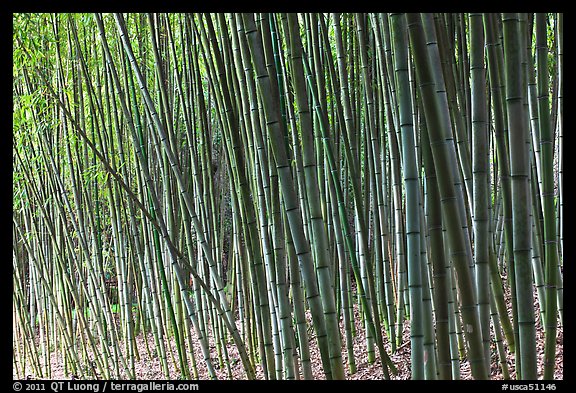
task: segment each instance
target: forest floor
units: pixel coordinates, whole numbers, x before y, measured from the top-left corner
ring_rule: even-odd
[[[381,362],[376,348],[376,359],[373,363],[368,362],[365,333],[356,303],[354,304],[354,321],[356,329],[356,335],[353,340],[355,359],[357,371],[353,374],[349,373],[347,354],[343,324],[339,322],[342,334],[342,353],[347,379],[367,380],[372,379],[384,379]],[[136,379],[152,380],[167,379],[158,356],[147,353],[145,339],[149,348],[154,349],[154,339],[152,333],[144,334],[140,333],[136,338],[136,342],[139,353],[139,358],[135,360],[135,367]],[[399,371],[396,375],[390,375],[391,379],[406,380],[411,379],[410,360],[410,338],[409,321],[404,321],[402,344],[393,354],[385,333],[383,336],[386,350]],[[232,342],[227,344],[228,354],[231,361],[231,376],[227,367],[219,366],[217,351],[212,339],[210,339],[210,349],[218,379],[246,379],[246,375],[243,369],[237,349]],[[539,378],[542,378],[544,351],[544,334],[539,319],[539,310],[538,303],[535,299],[536,325],[536,341],[537,345]],[[51,368],[49,379],[70,379],[74,377],[65,371],[62,355],[58,352],[52,352],[50,356]],[[315,379],[325,379],[315,336],[312,332],[310,336],[310,349],[313,374]],[[556,365],[554,379],[563,379],[563,326],[558,326],[556,357]],[[201,349],[198,340],[193,339],[193,351],[197,360],[198,379],[210,379],[208,371],[202,357]],[[503,379],[496,347],[492,339],[491,348],[491,379]],[[172,355],[168,354],[168,363],[170,379],[179,379],[180,373],[175,365],[177,361],[177,352],[174,340],[170,341]],[[472,379],[469,362],[465,359],[460,361],[461,379]],[[515,380],[514,358],[509,353],[507,361],[510,377]],[[24,376],[31,379],[40,379],[42,376],[35,375],[28,364]],[[256,377],[264,380],[264,375],[261,365],[256,365]],[[13,367],[13,379],[20,379],[23,375],[18,375]],[[121,371],[120,376],[126,378],[126,374]],[[308,313],[309,324],[312,319]],[[194,339],[196,332],[192,332]],[[504,341],[507,353],[508,349]],[[313,330],[309,328],[309,333]]]

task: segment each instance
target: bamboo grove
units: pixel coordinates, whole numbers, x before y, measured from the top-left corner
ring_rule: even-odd
[[[405,344],[410,345],[410,370],[412,379],[460,379],[463,365],[468,365],[472,378],[554,379],[557,337],[563,321],[562,14],[531,13],[247,14],[13,14],[13,375],[52,377],[51,355],[58,354],[66,373],[84,378],[137,378],[136,361],[147,353],[159,361],[164,378],[198,378],[201,368],[209,378],[233,378],[232,367],[240,364],[245,379],[311,379],[318,367],[324,379],[344,379],[355,373],[360,355],[380,364],[384,378],[395,378],[398,366],[390,357]],[[353,339],[362,331],[366,355],[354,350]],[[542,354],[537,351],[536,329],[543,330]]]

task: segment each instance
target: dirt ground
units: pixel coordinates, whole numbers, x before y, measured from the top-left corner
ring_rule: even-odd
[[[366,380],[371,379],[384,379],[381,363],[376,348],[376,360],[372,363],[368,362],[364,329],[361,325],[358,309],[355,307],[355,315],[356,335],[353,340],[355,359],[357,370],[352,376],[349,372],[343,325],[340,323],[342,334],[342,355],[348,379]],[[136,379],[156,380],[168,378],[162,370],[160,358],[155,355],[151,356],[147,353],[145,339],[150,349],[155,347],[153,335],[149,333],[145,335],[141,333],[136,338],[139,357],[135,362]],[[391,375],[391,379],[406,380],[411,378],[410,361],[410,348],[409,321],[405,321],[403,333],[403,343],[395,353],[390,354],[390,345],[384,333],[385,348],[399,371],[396,375]],[[53,351],[50,356],[50,367],[51,375],[35,375],[31,370],[31,366],[27,365],[25,375],[17,375],[15,366],[13,372],[13,379],[69,379],[78,377],[65,372],[62,355]],[[227,346],[229,356],[231,360],[230,375],[227,367],[219,367],[218,360],[213,360],[218,379],[247,379],[236,348],[231,342]],[[314,334],[310,334],[310,345],[313,373],[315,379],[325,379],[321,364],[319,352]],[[559,326],[557,335],[556,364],[555,379],[563,379],[563,327]],[[210,379],[206,366],[202,358],[202,354],[198,340],[193,339],[193,351],[197,360],[197,379]],[[538,320],[536,326],[539,378],[542,378],[544,343],[544,334]],[[180,379],[180,373],[175,366],[178,356],[174,340],[170,343],[172,355],[168,354],[169,379]],[[497,353],[496,346],[492,342],[491,357],[491,379],[503,379]],[[464,359],[461,363],[461,379],[471,379],[470,365]],[[511,355],[507,360],[510,376],[515,379],[514,359]],[[258,379],[265,379],[261,365],[256,365],[256,375]],[[217,359],[216,347],[210,339],[211,357]],[[120,369],[120,378],[127,378],[127,374]],[[535,301],[536,313],[538,317],[538,305]],[[312,319],[308,314],[310,324]]]

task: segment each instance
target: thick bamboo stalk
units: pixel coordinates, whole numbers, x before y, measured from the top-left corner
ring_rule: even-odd
[[[524,82],[521,67],[523,48],[518,17],[518,14],[506,13],[503,19],[506,81],[506,98],[508,114],[509,141],[510,151],[510,169],[513,205],[513,232],[516,291],[518,302],[518,319],[519,331],[518,354],[521,359],[521,370],[517,370],[521,379],[537,379],[537,370],[535,340],[535,329],[533,303],[532,272],[530,249],[532,237],[529,213],[531,203],[529,181],[529,149],[530,143],[526,126],[527,122],[524,111],[523,100]]]
[[[407,18],[411,44],[413,45],[416,68],[430,135],[430,143],[436,167],[442,169],[437,172],[440,193],[442,197],[442,204],[447,227],[450,250],[458,276],[459,289],[462,305],[462,315],[465,326],[465,334],[470,347],[469,358],[474,378],[481,379],[488,379],[488,374],[485,364],[481,341],[481,331],[478,317],[475,310],[476,304],[475,295],[469,269],[470,263],[466,244],[467,240],[463,235],[460,218],[455,186],[456,176],[451,168],[456,167],[455,162],[449,163],[455,159],[454,146],[450,142],[450,129],[446,129],[446,123],[441,120],[448,115],[447,108],[435,103],[437,99],[430,88],[434,86],[429,61],[425,56],[425,45],[421,20],[419,14],[409,14]]]

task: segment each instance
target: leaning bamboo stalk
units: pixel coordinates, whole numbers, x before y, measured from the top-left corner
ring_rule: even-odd
[[[302,44],[299,38],[299,27],[295,14],[288,14],[289,40],[292,54],[291,61],[296,90],[296,95],[301,121],[301,133],[306,186],[312,231],[314,235],[313,245],[317,259],[316,266],[321,300],[323,305],[329,342],[332,373],[335,379],[344,378],[341,351],[340,335],[336,318],[336,311],[334,299],[334,294],[331,284],[331,277],[327,239],[320,203],[321,198],[319,189],[313,148],[312,129],[312,118],[307,100],[305,88],[304,69],[302,59]]]
[[[223,291],[223,285],[215,266],[206,240],[201,238],[203,233],[200,223],[186,191],[182,191],[186,206],[196,230],[197,235],[201,240],[201,244],[205,257],[209,264],[212,276],[215,282],[219,298],[223,306],[223,311],[227,326],[231,330],[236,342],[239,347],[245,369],[250,378],[253,374],[251,364],[247,362],[247,357],[231,315],[228,302]],[[154,109],[152,101],[149,95],[142,75],[136,64],[133,52],[132,53],[130,42],[127,40],[124,22],[121,16],[115,15],[116,21],[128,56],[136,74],[142,91],[153,119],[168,158],[171,163],[171,167],[176,178],[180,189],[184,188],[181,176],[175,164],[173,153],[170,148],[166,143],[166,139],[162,125],[158,118]],[[191,310],[191,305],[187,301],[187,307]],[[180,286],[184,287],[183,282]]]
[[[272,285],[266,285],[266,274],[262,261],[262,250],[266,259],[266,266],[269,270],[272,263],[270,260],[272,256],[270,250],[269,241],[266,237],[263,251],[258,240],[259,236],[257,227],[256,214],[249,193],[242,155],[237,152],[241,149],[239,137],[239,132],[234,125],[234,115],[227,83],[224,78],[220,77],[215,89],[221,108],[226,114],[223,122],[228,135],[226,142],[230,144],[228,153],[230,157],[228,161],[233,167],[231,172],[235,174],[235,184],[239,188],[240,194],[239,202],[241,215],[246,223],[246,233],[250,246],[247,251],[251,255],[250,259],[254,265],[255,272],[258,282],[258,291],[259,307],[261,311],[262,325],[266,357],[266,362],[269,375],[272,379],[271,371],[274,367],[275,361],[273,357],[273,336],[272,327],[274,314],[270,311],[274,310],[274,299],[268,300]],[[208,23],[208,32],[216,63],[212,74],[215,79],[224,72],[223,59],[218,55],[218,51],[215,41],[215,34],[212,24]],[[208,35],[200,23],[199,28],[202,39],[207,48]],[[262,236],[268,236],[264,232]]]
[[[343,209],[342,193],[340,189],[336,171],[333,152],[330,143],[330,139],[327,133],[327,127],[322,120],[323,118],[319,112],[318,98],[316,96],[314,90],[311,89],[315,111],[320,120],[323,143],[330,169],[332,180],[336,186],[340,217],[343,224],[342,226],[352,258],[352,264],[358,287],[361,288],[361,277],[356,259],[352,250],[350,232],[348,229],[348,222],[345,216]],[[378,312],[373,280],[368,280],[369,287],[365,290],[373,294],[370,298],[371,302],[368,304],[367,298],[364,294],[364,290],[360,289],[360,297],[362,309],[366,314],[368,322],[368,327],[376,339],[376,341],[381,359],[385,359],[382,363],[385,378],[388,378],[388,366],[395,375],[397,371],[393,363],[383,347],[380,324],[377,314]],[[359,221],[359,227],[364,229],[359,231],[360,242],[364,243],[363,249],[367,250],[367,239],[366,235],[362,235],[365,231],[366,226],[361,214],[355,214]],[[307,79],[309,84],[313,85],[312,78],[309,65],[305,58],[303,58],[307,73]],[[366,264],[367,272],[370,278],[373,278],[372,264]]]
[[[533,307],[532,269],[530,252],[532,239],[529,213],[531,204],[529,182],[529,140],[523,102],[524,75],[521,71],[521,65],[523,49],[518,15],[513,13],[506,13],[503,18],[506,83],[506,98],[508,114],[509,141],[510,151],[510,169],[513,205],[513,232],[516,291],[518,299],[518,319],[519,331],[518,354],[521,359],[521,369],[516,371],[521,379],[535,379],[537,375],[534,314]]]
[[[327,336],[322,304],[319,298],[318,288],[312,268],[313,264],[310,253],[310,249],[303,232],[302,218],[300,214],[294,187],[294,182],[287,161],[285,148],[279,124],[279,107],[273,103],[271,93],[271,84],[270,77],[264,63],[263,45],[254,21],[253,15],[243,14],[244,30],[249,44],[250,54],[256,70],[258,86],[265,113],[272,150],[276,161],[279,179],[289,225],[300,266],[302,275],[306,285],[308,299],[317,333],[325,374],[328,380],[339,375],[333,376],[330,364]]]
[[[455,168],[454,162],[455,158],[453,144],[443,142],[450,141],[450,129],[446,129],[446,123],[440,120],[448,116],[447,108],[435,103],[438,99],[430,88],[434,86],[428,57],[424,56],[426,52],[421,17],[417,14],[407,14],[410,41],[413,48],[413,53],[428,126],[433,157],[437,168],[443,168],[437,172],[439,183],[439,187],[444,209],[451,254],[458,277],[458,281],[462,305],[462,314],[465,325],[465,333],[470,346],[469,358],[474,378],[481,379],[487,379],[488,375],[481,346],[481,332],[478,318],[475,309],[476,302],[469,268],[470,264],[468,260],[471,255],[468,252],[467,241],[462,230],[455,184],[456,176],[451,168]]]
[[[446,267],[446,258],[443,239],[441,205],[435,168],[424,118],[422,118],[420,126],[422,133],[422,152],[425,174],[425,188],[427,234],[430,250],[430,258],[432,262],[432,275],[433,279],[437,350],[438,354],[438,367],[439,379],[445,380],[451,379],[452,375],[449,323],[449,300],[450,296],[448,286],[450,277],[446,276],[450,273]]]
[[[514,258],[513,247],[512,208],[509,161],[507,152],[508,148],[506,139],[507,121],[506,117],[507,113],[504,109],[503,98],[502,55],[498,47],[499,43],[496,36],[496,14],[483,14],[486,39],[488,72],[490,83],[494,117],[494,129],[496,141],[496,149],[501,186],[503,233],[505,241],[500,244],[507,257],[508,279],[511,291],[512,309],[512,323],[514,330],[514,342],[518,343],[518,317],[515,274],[514,270],[515,266],[513,262]],[[521,369],[521,357],[516,356],[516,367]]]

